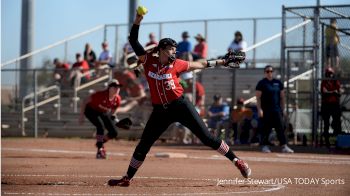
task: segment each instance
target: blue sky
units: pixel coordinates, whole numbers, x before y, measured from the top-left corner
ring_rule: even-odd
[[[38,49],[73,35],[101,24],[116,24],[127,23],[128,19],[128,0],[35,0],[35,26],[34,49]],[[139,4],[145,6],[149,9],[149,13],[145,17],[144,22],[169,21],[182,20],[205,19],[238,18],[247,17],[281,17],[281,5],[292,6],[296,6],[315,5],[317,0],[214,0],[139,0]],[[20,30],[21,0],[1,0],[1,63],[10,60],[19,56],[20,38]],[[340,4],[347,4],[348,0],[322,0],[321,5]],[[228,27],[223,26],[218,29],[214,29],[216,33],[229,31],[232,36],[236,28]],[[124,33],[121,33],[119,40],[126,40],[126,29]],[[227,37],[222,43],[228,43],[222,47],[226,48],[230,41]],[[146,39],[148,32],[142,31],[142,39]],[[191,36],[202,31],[202,29],[190,32]],[[267,34],[274,34],[276,30],[270,33],[268,28],[266,28]],[[100,49],[98,44],[95,49],[98,54]],[[175,39],[180,39],[180,33],[177,33]],[[170,35],[165,26],[165,34]],[[73,55],[77,51],[71,51]],[[241,28],[251,28],[249,26]],[[219,35],[216,39],[220,39]],[[213,53],[217,49],[213,49]],[[212,43],[214,38],[211,38]]]

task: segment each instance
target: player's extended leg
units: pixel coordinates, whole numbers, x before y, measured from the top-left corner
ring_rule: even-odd
[[[192,104],[187,99],[183,99],[177,103],[176,112],[173,112],[172,115],[178,115],[173,117],[174,119],[187,127],[201,140],[203,144],[208,146],[216,150],[223,155],[233,162],[238,168],[243,176],[246,178],[251,174],[251,171],[247,164],[237,157],[226,143],[226,142],[213,137],[209,132],[208,129],[199,115]]]
[[[147,154],[154,143],[167,128],[173,121],[169,117],[168,113],[162,109],[154,109],[147,123],[139,143],[135,149],[128,168],[127,175],[120,179],[112,179],[107,182],[111,186],[129,186],[131,180],[145,159]]]
[[[102,122],[99,118],[100,114],[100,113],[87,106],[85,109],[84,113],[87,119],[95,126],[97,131],[96,134],[96,143],[97,151],[96,158],[106,159],[105,152],[103,148],[104,128]],[[101,148],[104,152],[100,152],[101,150]]]

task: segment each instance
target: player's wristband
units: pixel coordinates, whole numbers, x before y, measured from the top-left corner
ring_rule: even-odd
[[[218,65],[216,60],[207,60],[207,67],[214,67]]]

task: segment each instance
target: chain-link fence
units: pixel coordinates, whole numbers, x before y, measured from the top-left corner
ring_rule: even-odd
[[[307,73],[299,79],[288,83],[287,88],[287,101],[291,118],[290,121],[294,123],[296,130],[300,132],[312,133],[312,138],[313,144],[317,145],[320,140],[323,130],[323,120],[321,114],[321,107],[323,103],[321,101],[321,82],[328,80],[338,80],[341,85],[340,92],[340,110],[342,122],[342,131],[349,133],[349,115],[350,110],[349,97],[350,69],[349,65],[350,57],[350,28],[350,5],[332,5],[330,6],[290,7],[284,7],[283,12],[282,29],[286,29],[296,24],[307,23],[303,28],[298,29],[290,33],[282,35],[282,50],[281,67],[283,79],[286,81],[298,74]],[[335,77],[330,79],[325,77],[325,68],[333,68]],[[334,45],[332,51],[329,50],[330,41]],[[336,21],[336,25],[332,24],[332,21]],[[333,36],[337,41],[333,43]]]

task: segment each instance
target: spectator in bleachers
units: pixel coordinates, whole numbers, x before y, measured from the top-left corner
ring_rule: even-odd
[[[194,60],[192,58],[192,52],[191,54],[192,49],[192,45],[191,44],[188,40],[189,36],[190,37],[187,31],[186,31],[182,33],[182,41],[180,42],[179,43],[177,47],[177,52],[176,54],[177,58],[184,60],[190,61]]]
[[[91,45],[88,43],[86,43],[84,53],[84,61],[85,59],[88,63],[90,68],[91,69],[95,68],[96,55],[94,51],[92,49]]]
[[[196,81],[195,86],[196,90],[195,105],[196,109],[198,110],[201,117],[203,117],[205,114],[205,90],[203,86],[200,82]],[[186,72],[181,75],[181,79],[186,83],[181,83],[184,89],[184,93],[188,93],[192,95],[193,89],[193,72]]]
[[[72,66],[71,72],[70,75],[71,86],[76,87],[80,86],[81,82],[85,82],[89,80],[90,79],[89,68],[88,62],[84,60],[80,53],[77,53],[76,56],[76,61]]]
[[[322,118],[324,122],[324,131],[323,135],[325,139],[326,145],[328,147],[330,147],[329,136],[330,117],[332,117],[332,121],[331,125],[334,131],[335,136],[341,133],[341,115],[340,100],[341,92],[340,81],[334,79],[334,70],[330,67],[328,67],[325,71],[325,75],[326,79],[321,82],[321,89],[322,103],[321,110]]]
[[[228,48],[228,52],[241,51],[246,49],[247,47],[247,43],[244,41],[242,33],[240,31],[236,31],[235,33],[234,40],[233,40]]]
[[[154,45],[158,45],[158,42],[155,37],[155,35],[153,32],[149,34],[149,41],[146,45],[146,47],[149,46]]]
[[[120,93],[122,97],[127,97],[135,99],[140,99],[144,97],[145,95],[144,89],[137,79],[137,78],[133,72],[126,68],[120,68],[115,71],[113,75],[113,78],[118,80],[122,86],[120,90]]]
[[[98,59],[95,63],[96,77],[100,77],[103,72],[103,68],[104,69],[107,67],[105,66],[114,67],[114,65],[112,61],[112,55],[109,49],[108,48],[108,43],[109,42],[105,41],[101,43],[102,48],[102,52],[100,54]]]
[[[340,43],[340,39],[337,33],[337,22],[335,18],[331,18],[333,19],[330,19],[330,26],[327,26],[325,30],[326,46],[326,47],[327,67],[335,67],[336,69],[337,72],[341,71],[340,70],[339,65],[339,59],[338,44]],[[332,59],[335,59],[335,66],[332,63]]]
[[[63,63],[57,58],[55,58],[53,62],[54,66],[55,64],[54,75],[54,80],[60,84],[60,85],[64,85],[67,81],[68,73],[69,73],[70,65],[67,63]]]
[[[207,57],[208,50],[208,46],[205,39],[201,34],[197,34],[197,36],[195,36],[196,41],[198,42],[197,45],[195,45],[192,55],[193,56],[193,60],[195,61],[199,59],[206,59]]]
[[[126,68],[123,68],[116,70],[113,75],[113,78],[118,80],[122,86],[121,86],[120,90],[120,94],[123,99],[124,99],[126,103],[134,101],[138,101],[139,103],[140,104],[132,108],[131,113],[132,119],[134,124],[136,125],[140,125],[145,124],[146,120],[147,122],[148,115],[145,115],[145,113],[149,113],[151,112],[141,110],[140,108],[146,97],[146,94],[144,89],[142,85],[139,81],[136,76],[133,72]],[[147,118],[144,117],[147,116]]]
[[[123,55],[120,61],[122,66],[120,67],[125,68],[127,68],[134,63],[138,62],[137,61],[137,60],[136,56],[130,57],[128,58],[127,56],[132,53],[134,52],[134,51],[129,42],[128,40],[124,45],[123,48]]]
[[[108,43],[109,42],[105,41],[101,44],[103,52],[102,50],[102,52],[101,52],[97,62],[96,63],[97,68],[101,66],[106,65],[113,66],[112,61],[112,55],[108,47],[109,47]]]
[[[229,114],[230,108],[227,103],[223,103],[223,98],[218,94],[217,94],[213,96],[214,101],[212,105],[209,108],[207,113],[209,118],[208,121],[208,126],[212,131],[218,138],[221,137],[222,130],[226,131],[225,132],[225,142],[228,144],[232,144],[231,139],[229,133],[231,132],[228,130],[230,126]]]
[[[252,103],[248,103],[250,104],[247,104],[246,108],[249,108],[252,112],[252,118],[251,123],[252,129],[250,133],[248,142],[252,145],[259,145],[260,141],[260,134],[259,129],[261,125],[260,121],[261,121],[258,114],[257,105]]]
[[[237,100],[237,108],[233,110],[231,114],[232,126],[234,133],[234,143],[237,144],[241,144],[250,143],[249,139],[253,133],[251,133],[253,128],[252,123],[253,116],[253,112],[250,108],[246,108],[244,104],[244,100],[245,99],[241,98]]]

